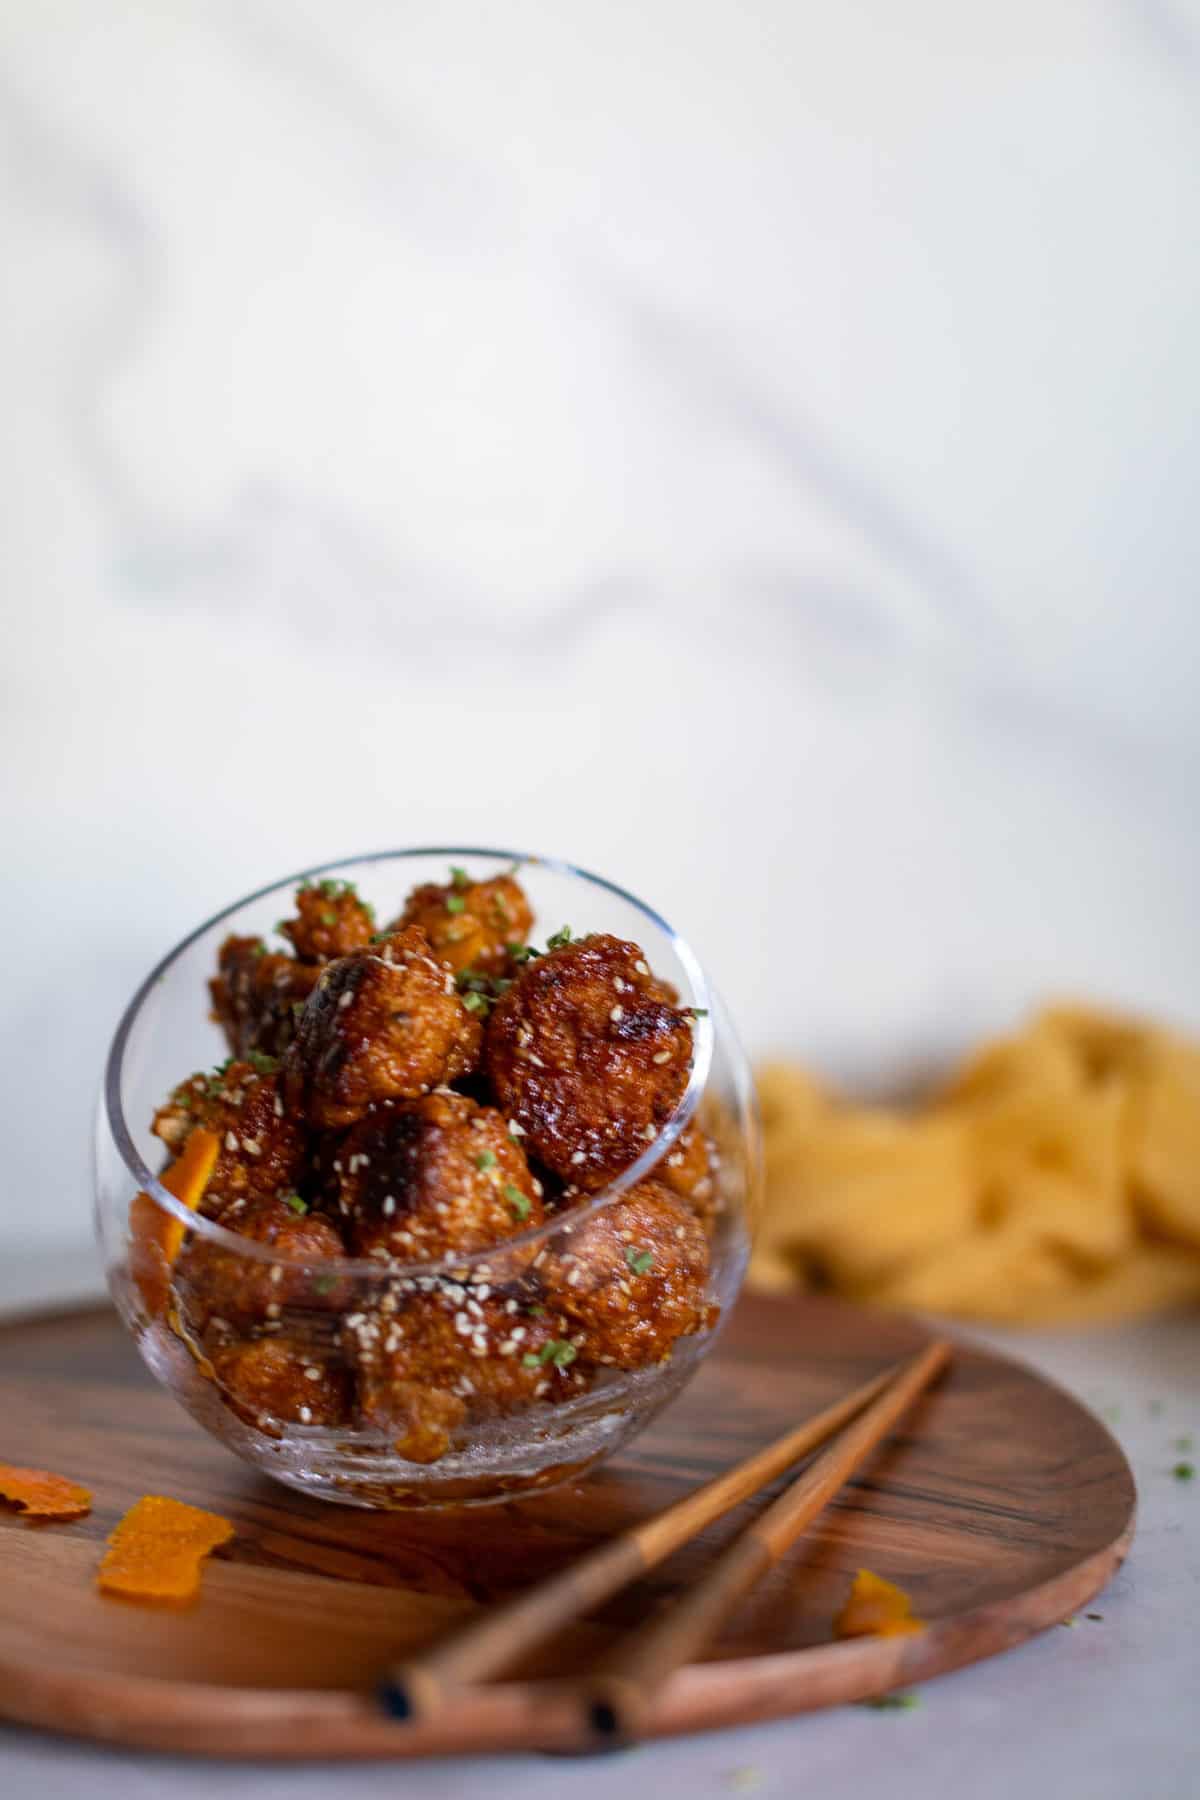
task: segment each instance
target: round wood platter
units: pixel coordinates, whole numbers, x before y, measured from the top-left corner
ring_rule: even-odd
[[[518,1503],[440,1514],[376,1514],[322,1503],[267,1481],[209,1438],[148,1375],[114,1314],[96,1311],[0,1327],[0,1459],[59,1471],[92,1487],[95,1510],[78,1523],[34,1526],[0,1507],[0,1714],[16,1721],[118,1743],[188,1753],[271,1757],[411,1757],[490,1750],[580,1747],[577,1716],[562,1678],[690,1582],[781,1485],[737,1509],[656,1571],[497,1684],[472,1691],[432,1720],[403,1724],[381,1717],[371,1693],[382,1668],[499,1597],[526,1586],[722,1470],[924,1340],[919,1325],[820,1299],[745,1299],[689,1389],[625,1451],[584,1479]],[[1108,1431],[1073,1399],[1019,1364],[964,1347],[939,1382],[731,1622],[704,1662],[680,1671],[664,1691],[651,1723],[652,1736],[715,1728],[871,1697],[1006,1649],[1082,1607],[1119,1567],[1132,1536],[1136,1492],[1129,1466]],[[104,1538],[131,1502],[154,1491],[219,1511],[236,1525],[237,1538],[206,1565],[199,1600],[183,1611],[132,1604],[99,1594],[93,1578]],[[832,1642],[831,1622],[860,1566],[902,1583],[929,1627],[920,1635]]]

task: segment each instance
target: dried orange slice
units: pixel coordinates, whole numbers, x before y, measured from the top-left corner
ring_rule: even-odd
[[[159,1317],[165,1312],[170,1289],[170,1272],[182,1245],[185,1225],[163,1210],[149,1193],[140,1191],[130,1204],[130,1266],[132,1277],[150,1313]],[[220,1142],[215,1134],[197,1126],[189,1135],[182,1151],[161,1178],[163,1187],[192,1211],[196,1209],[208,1183],[220,1151]]]
[[[860,1569],[855,1577],[848,1600],[835,1620],[835,1635],[840,1638],[874,1635],[881,1636],[913,1634],[925,1629],[924,1622],[913,1614],[911,1599],[899,1586],[864,1569]]]
[[[184,1604],[194,1598],[199,1589],[201,1566],[209,1552],[232,1538],[235,1528],[224,1518],[168,1497],[144,1496],[125,1514],[108,1539],[108,1548],[97,1573],[100,1590],[128,1598]]]
[[[51,1472],[0,1463],[0,1497],[19,1507],[26,1518],[45,1520],[70,1520],[84,1516],[91,1508],[92,1494],[86,1487]]]

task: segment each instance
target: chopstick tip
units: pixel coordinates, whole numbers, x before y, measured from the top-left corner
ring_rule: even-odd
[[[404,1722],[412,1719],[415,1711],[407,1684],[401,1680],[394,1678],[387,1678],[377,1687],[376,1696],[379,1707],[388,1717],[397,1722]]]

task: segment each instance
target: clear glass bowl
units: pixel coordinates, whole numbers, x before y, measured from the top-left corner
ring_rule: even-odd
[[[613,884],[552,859],[476,848],[390,851],[301,872],[228,908],[187,937],[144,981],[119,1024],[107,1062],[95,1134],[96,1228],[111,1291],[147,1365],[198,1421],[245,1460],[290,1486],[347,1504],[391,1509],[495,1502],[576,1477],[631,1437],[681,1388],[710,1349],[742,1282],[761,1175],[757,1111],[749,1068],[725,1014],[690,948],[657,913]],[[226,1041],[209,1015],[208,985],[220,945],[229,934],[269,936],[301,880],[329,877],[354,882],[382,919],[391,918],[416,883],[446,880],[448,864],[464,865],[480,880],[514,865],[535,911],[534,943],[567,924],[577,936],[600,931],[639,943],[655,975],[676,988],[679,1005],[697,1009],[690,1085],[676,1111],[636,1161],[605,1188],[494,1250],[403,1267],[367,1258],[301,1262],[192,1213],[159,1182],[164,1148],[150,1130],[154,1111],[179,1082],[226,1057]],[[702,1325],[676,1338],[664,1358],[636,1368],[565,1368],[554,1350],[545,1368],[507,1339],[501,1348],[528,1377],[519,1400],[481,1417],[469,1398],[443,1453],[426,1463],[398,1453],[394,1431],[355,1413],[353,1358],[346,1355],[346,1320],[379,1319],[388,1333],[415,1329],[421,1307],[450,1307],[463,1332],[461,1371],[443,1376],[452,1411],[479,1385],[480,1362],[499,1350],[492,1335],[474,1332],[485,1302],[493,1315],[500,1295],[521,1295],[521,1306],[503,1309],[522,1320],[531,1290],[552,1316],[559,1282],[608,1235],[629,1190],[650,1177],[666,1178],[688,1125],[701,1127],[715,1147],[704,1213],[708,1263]],[[244,1392],[228,1386],[179,1305],[181,1256],[170,1287],[156,1304],[137,1275],[138,1244],[131,1237],[131,1204],[137,1217],[181,1236],[190,1255],[199,1247],[248,1293],[282,1297],[243,1333],[249,1341],[276,1332],[310,1364],[315,1393],[349,1394],[335,1424],[312,1422],[312,1407],[290,1404],[247,1411]]]

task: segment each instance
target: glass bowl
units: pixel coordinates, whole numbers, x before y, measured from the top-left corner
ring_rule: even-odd
[[[678,1392],[710,1349],[742,1282],[761,1176],[758,1118],[750,1071],[725,1013],[689,947],[654,910],[604,879],[546,857],[456,847],[385,852],[304,871],[231,906],[187,937],[145,980],[119,1023],[107,1062],[95,1133],[96,1230],[112,1295],[148,1366],[198,1421],[243,1459],[288,1485],[344,1504],[389,1509],[489,1503],[574,1478],[632,1437]],[[441,1262],[400,1264],[369,1258],[305,1259],[242,1236],[194,1213],[160,1183],[163,1147],[150,1128],[155,1110],[178,1083],[226,1057],[226,1041],[209,1014],[207,983],[228,934],[269,936],[300,882],[325,878],[351,882],[388,919],[417,882],[445,881],[451,863],[480,880],[516,868],[535,913],[534,944],[568,924],[577,936],[599,931],[639,943],[651,968],[695,1014],[690,1082],[677,1108],[637,1160],[600,1192],[567,1203],[541,1225],[493,1248]],[[665,1275],[657,1282],[636,1230],[639,1183],[675,1181],[700,1130],[711,1147],[708,1169],[673,1234],[695,1249],[699,1301],[681,1335],[655,1334],[678,1302]],[[364,1410],[363,1336],[389,1344],[430,1329],[438,1336],[440,1359],[420,1388],[423,1442]],[[562,1291],[580,1284],[600,1302],[643,1306],[653,1353],[608,1359],[583,1348],[586,1333],[547,1336]],[[235,1317],[197,1329],[188,1270],[216,1270]],[[146,1270],[147,1229],[162,1279]]]

